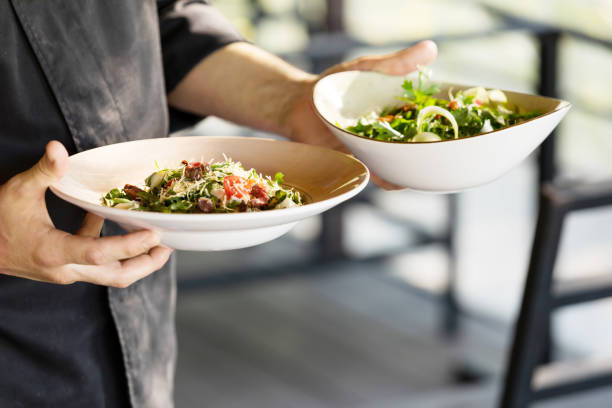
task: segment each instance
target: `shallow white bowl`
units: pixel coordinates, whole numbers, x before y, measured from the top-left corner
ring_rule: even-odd
[[[368,169],[355,158],[333,150],[297,143],[256,138],[195,136],[142,140],[105,146],[70,156],[68,172],[63,179],[50,189],[61,198],[86,210],[118,223],[128,230],[151,229],[159,231],[163,245],[176,249],[205,251],[235,249],[264,243],[280,236],[289,231],[298,221],[322,212],[356,195],[365,187],[369,179]],[[300,207],[249,213],[219,214],[174,214],[132,211],[106,207],[101,204],[101,196],[114,187],[121,187],[127,183],[141,185],[146,177],[155,170],[155,162],[161,167],[177,167],[182,160],[223,160],[223,154],[242,163],[246,169],[253,168],[265,175],[273,175],[279,171],[284,174],[286,184],[296,188],[305,195],[306,204]]]
[[[350,133],[342,128],[356,124],[358,118],[372,111],[381,112],[383,108],[399,105],[395,97],[402,94],[401,85],[405,78],[415,77],[391,76],[373,72],[357,71],[348,71],[326,76],[316,84],[313,97],[316,110],[331,131],[360,159],[366,164],[373,173],[395,184],[415,190],[441,193],[456,192],[493,181],[517,165],[540,145],[558,124],[569,110],[570,104],[566,101],[538,96],[506,91],[509,102],[528,110],[539,110],[543,115],[522,123],[485,134],[449,141],[406,143],[378,141]],[[448,89],[452,87],[454,91],[471,87],[465,85],[441,83],[438,96],[448,98]]]

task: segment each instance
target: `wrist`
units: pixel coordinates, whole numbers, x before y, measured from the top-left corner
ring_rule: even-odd
[[[310,115],[313,110],[312,94],[314,87],[319,77],[311,74],[307,74],[301,78],[295,80],[290,88],[290,93],[288,101],[281,113],[279,123],[280,133],[284,136],[293,139],[296,132],[303,120],[305,114]]]

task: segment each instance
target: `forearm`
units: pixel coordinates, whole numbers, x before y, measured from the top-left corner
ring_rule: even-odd
[[[316,77],[294,67],[275,56],[248,43],[233,43],[217,51],[196,65],[168,96],[170,105],[179,109],[201,115],[214,115],[244,125],[289,136],[291,132],[287,121],[297,100],[309,89]]]

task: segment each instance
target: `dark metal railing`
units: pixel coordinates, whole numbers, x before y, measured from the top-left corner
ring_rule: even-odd
[[[586,371],[583,376],[576,374],[581,370],[577,366],[573,380],[549,384],[542,388],[534,387],[534,378],[537,368],[544,363],[542,356],[548,346],[546,340],[550,332],[551,315],[557,308],[590,301],[612,296],[612,279],[605,277],[560,284],[554,284],[553,273],[564,222],[568,214],[576,211],[612,205],[612,183],[602,183],[589,185],[562,187],[551,182],[543,184],[540,193],[540,206],[529,268],[520,312],[515,329],[513,345],[510,354],[504,389],[500,404],[504,408],[523,408],[536,401],[594,388],[612,385],[612,366],[609,373],[598,373],[591,375]]]

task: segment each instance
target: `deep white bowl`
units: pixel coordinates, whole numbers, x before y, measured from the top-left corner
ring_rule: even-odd
[[[572,106],[566,101],[504,90],[510,103],[529,110],[539,110],[543,115],[519,124],[485,134],[447,141],[411,143],[388,142],[375,140],[350,133],[342,128],[356,124],[358,118],[372,111],[380,112],[386,107],[399,105],[395,97],[402,94],[401,85],[405,79],[415,77],[391,76],[367,71],[348,71],[330,75],[322,79],[316,84],[313,97],[316,110],[331,131],[375,174],[395,184],[415,190],[442,193],[456,192],[493,181],[517,165],[540,145],[558,124]],[[449,87],[455,91],[472,87],[458,84],[441,83],[439,96],[447,98]]]
[[[176,249],[205,251],[235,249],[264,243],[280,236],[289,231],[298,221],[322,212],[356,195],[365,187],[369,179],[368,169],[358,160],[348,155],[332,150],[304,144],[258,138],[193,136],[143,140],[110,145],[90,150],[71,156],[67,173],[62,180],[51,187],[52,191],[61,198],[97,215],[115,221],[128,230],[151,229],[159,231],[163,245]],[[262,174],[272,176],[279,171],[283,173],[286,184],[296,188],[305,195],[306,204],[300,207],[247,213],[219,214],[175,214],[133,211],[107,207],[101,204],[101,197],[112,188],[121,187],[127,183],[139,185],[155,168],[156,161],[161,167],[177,167],[182,160],[223,160],[223,154],[242,163],[245,168],[254,168]]]

